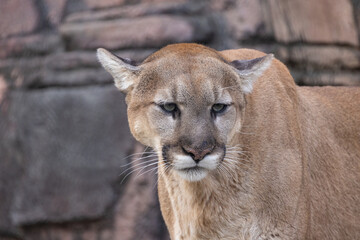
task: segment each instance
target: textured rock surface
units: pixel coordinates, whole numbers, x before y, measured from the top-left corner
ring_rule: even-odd
[[[35,35],[16,37],[0,40],[0,58],[19,57],[25,57],[31,55],[41,55],[49,53],[61,49],[62,44],[58,35],[52,34],[37,34]]]
[[[316,71],[310,72],[310,71],[306,73],[294,70],[292,74],[298,84],[312,86],[360,86],[360,71],[354,72],[347,72],[337,73],[331,70],[322,72]]]
[[[2,89],[0,107],[0,181],[0,203],[0,238],[5,237],[16,236],[16,231],[15,227],[12,223],[10,216],[11,212],[11,206],[14,195],[14,191],[19,181],[19,179],[22,173],[22,164],[20,154],[15,150],[18,146],[16,137],[15,128],[13,122],[13,117],[9,113],[9,101],[7,98],[3,87]],[[2,87],[7,84],[0,77]]]
[[[100,47],[105,47],[111,49],[120,49],[132,47],[159,47],[171,42],[190,42],[204,40],[211,34],[211,28],[209,23],[205,22],[198,27],[201,31],[191,24],[191,19],[181,18],[174,16],[160,15],[162,16],[152,16],[133,19],[126,19],[114,20],[92,23],[87,23],[67,24],[62,26],[61,31],[68,44],[67,49],[94,49]]]
[[[278,57],[285,61],[295,62],[299,64],[303,64],[307,67],[314,68],[316,67],[320,68],[324,68],[337,69],[342,68],[355,69],[360,68],[360,52],[359,50],[346,47],[322,46],[293,46],[295,47],[283,48],[279,51]]]
[[[68,0],[55,0],[57,1],[51,0],[44,0],[45,6],[45,7],[47,10],[47,17],[51,24],[56,26],[57,25],[60,23],[64,14],[65,8],[67,1]]]
[[[156,177],[152,168],[137,167],[133,168],[128,164],[128,169],[125,168],[123,177],[127,176],[127,182],[125,187],[121,192],[121,196],[115,204],[115,208],[113,213],[101,219],[91,221],[70,223],[71,224],[50,224],[45,228],[41,226],[36,227],[24,227],[27,234],[27,239],[34,240],[65,239],[103,240],[120,239],[142,239],[151,240],[168,239],[166,228],[161,219],[158,202],[156,195]],[[135,153],[140,154],[144,151],[144,148],[136,143]],[[134,157],[130,162],[134,166],[140,162]],[[126,174],[132,170],[136,170],[131,176]]]
[[[160,212],[156,211],[159,207],[156,188],[156,166],[145,167],[144,165],[139,165],[139,161],[137,157],[134,157],[132,161],[133,170],[135,170],[124,191],[123,196],[117,204],[115,210],[115,236],[121,236],[125,239],[159,239],[166,236],[166,228],[164,224],[158,225],[159,221],[161,218]],[[136,152],[142,152],[143,148],[138,146]],[[156,157],[152,157],[147,160],[156,159]]]
[[[353,45],[358,46],[358,37],[355,25],[352,6],[350,0],[340,0],[336,1],[328,0],[308,1],[296,0],[292,1],[280,0],[269,0],[275,36],[278,41],[285,42],[296,42],[300,41],[318,43],[336,43]]]
[[[23,34],[28,33],[34,31],[37,26],[38,22],[38,13],[32,1],[12,0],[2,0],[0,6],[0,38],[7,37],[11,35],[18,34]]]
[[[266,19],[263,14],[262,6],[259,0],[251,0],[253,1],[245,0],[241,0],[236,2],[235,6],[226,11],[225,14],[228,25],[229,31],[235,39],[246,39],[259,36],[264,37],[271,34],[267,28]]]
[[[123,5],[125,2],[125,0],[104,0],[100,1],[96,0],[84,0],[85,4],[90,8],[92,9],[97,8],[102,8],[116,6]]]
[[[34,88],[50,86],[82,86],[92,84],[112,84],[113,81],[111,77],[99,64],[97,60],[95,51],[90,52],[76,51],[69,53],[56,53],[52,55],[44,57],[38,57],[13,59],[6,59],[0,62],[0,69],[4,81],[11,87],[25,87]],[[130,58],[139,63],[155,50],[145,50],[130,50],[116,51],[115,53],[125,58]]]
[[[149,3],[145,3],[134,5],[125,6],[114,8],[109,8],[99,12],[87,11],[72,14],[67,17],[66,22],[78,22],[93,21],[106,20],[120,18],[133,18],[143,16],[159,14],[182,14],[180,13],[187,14],[191,13],[194,14],[199,13],[206,5],[201,1],[195,4],[189,2],[183,1],[178,1],[176,2],[169,2]]]
[[[10,98],[14,99],[11,107],[14,112],[15,123],[24,161],[24,172],[13,203],[11,217],[15,224],[28,224],[36,222],[52,221],[59,222],[76,218],[97,218],[103,215],[105,211],[112,203],[115,194],[111,184],[116,182],[120,171],[120,165],[125,163],[121,161],[131,150],[132,143],[130,134],[126,124],[117,124],[120,122],[126,123],[125,106],[123,95],[110,86],[105,88],[92,87],[77,89],[54,89],[43,91],[33,91],[29,92],[15,91]]]
[[[137,160],[123,157],[134,152],[139,153],[144,150],[134,143],[127,126],[124,98],[113,86],[111,76],[100,67],[95,55],[95,48],[100,47],[109,48],[119,56],[140,62],[157,49],[169,43],[184,42],[198,42],[218,49],[248,47],[273,53],[288,66],[297,83],[303,85],[333,85],[360,86],[360,51],[359,47],[360,17],[360,0],[319,1],[253,0],[134,0],[1,0],[0,10],[0,239],[15,240],[130,240],[138,239],[159,240],[169,239],[161,216],[156,195],[156,174],[148,168],[136,169]],[[120,166],[131,161],[125,174],[119,175],[124,170]],[[122,182],[122,178],[131,170],[135,171]]]

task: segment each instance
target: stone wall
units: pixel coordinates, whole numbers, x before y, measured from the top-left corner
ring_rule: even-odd
[[[145,149],[134,141],[129,132],[123,95],[116,90],[109,74],[102,70],[95,57],[95,48],[105,47],[124,57],[140,62],[147,56],[166,44],[180,42],[197,42],[219,49],[247,47],[273,53],[288,66],[297,83],[301,85],[337,85],[360,86],[360,58],[359,43],[360,21],[360,0],[324,0],[312,1],[292,0],[210,0],[206,1],[164,0],[0,0],[0,226],[0,239],[29,239],[43,240],[62,239],[93,240],[168,239],[166,229],[162,220],[156,195],[156,173],[149,168],[142,168],[136,157],[140,154],[125,158],[132,153],[140,153]],[[131,166],[138,170],[130,175]],[[149,160],[154,158],[150,155],[145,155]]]

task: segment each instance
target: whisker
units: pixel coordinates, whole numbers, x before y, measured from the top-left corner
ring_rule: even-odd
[[[231,175],[231,173],[229,172],[227,168],[225,168],[225,164],[224,164],[220,165],[220,166],[225,173],[226,174]]]
[[[248,155],[241,151],[228,151],[225,153],[233,156],[235,154],[239,154],[244,156],[248,158],[250,158]]]
[[[227,147],[226,152],[238,152],[245,153],[249,153],[249,151],[246,151],[238,147],[234,148],[228,148]]]
[[[226,152],[226,154],[224,155],[229,156],[236,158],[242,158],[242,156],[246,157],[247,159],[251,159],[250,158],[247,154],[240,152],[233,152],[229,151],[231,152]]]
[[[130,163],[134,164],[134,163],[138,164],[139,161],[144,162],[150,161],[147,159],[153,159],[151,158],[157,159],[157,156],[156,155],[152,155],[150,156],[144,157],[136,159],[135,159]],[[144,160],[146,161],[143,161]]]
[[[152,159],[149,159],[143,162],[141,162],[131,166],[130,168],[135,168],[142,167],[144,165],[150,164],[158,162],[158,159],[156,158]]]
[[[168,169],[169,171],[171,164],[165,163],[161,163],[162,165],[160,166],[164,166],[164,172],[158,170],[160,169],[158,167],[156,174],[159,174],[159,175],[154,185],[153,189],[154,191],[155,187],[158,185],[159,178],[161,175],[161,174],[165,174]]]
[[[222,165],[219,165],[217,169],[220,175],[223,175],[223,172],[222,167],[223,169]],[[226,174],[225,172],[224,174]]]
[[[137,163],[134,165],[132,165],[126,169],[121,173],[120,174],[120,175],[129,170],[130,169],[132,169],[139,166],[150,163],[155,162],[156,162],[159,160],[157,158],[153,159],[147,160],[143,162]]]
[[[224,158],[224,161],[230,162],[236,164],[241,164],[245,166],[249,166],[246,164],[245,163],[252,163],[249,161],[244,163],[244,162],[243,163],[242,159],[238,159],[234,160],[236,159]]]
[[[238,145],[228,145],[224,146],[228,149],[229,148],[236,148],[241,149],[244,147],[240,144],[236,144]]]
[[[239,163],[245,164],[246,163],[251,163],[251,161],[243,161],[246,159],[234,159],[227,157],[223,159],[226,160],[229,162],[236,163],[234,164]]]
[[[123,160],[127,159],[133,156],[139,155],[143,155],[147,153],[156,153],[152,150],[148,152],[145,151],[149,148],[147,147],[143,152],[139,153],[139,152],[131,154],[127,156],[122,159]]]
[[[146,172],[144,172],[140,174],[140,171],[135,177],[135,178],[140,177],[144,175],[149,172],[156,170],[160,167],[159,166],[155,166],[155,167],[145,171]]]
[[[120,166],[121,167],[125,167],[132,164],[134,162],[144,159],[151,157],[158,156],[156,154],[153,154],[143,157],[138,158],[131,160],[132,161],[128,163]]]
[[[241,146],[239,145],[232,146],[226,145],[227,150],[228,149],[237,148],[241,148]]]
[[[231,146],[233,145],[226,145],[226,147],[237,147],[242,146],[240,144],[236,144],[236,145]]]
[[[149,165],[147,165],[142,167],[136,168],[131,168],[129,169],[133,169],[133,170],[126,174],[124,178],[123,179],[120,184],[122,184],[125,179],[131,174],[134,172],[139,170],[139,168],[141,168],[141,170],[147,167]],[[125,172],[129,170],[128,168],[127,170],[126,170],[119,175],[120,176],[125,173]],[[154,164],[156,163],[152,163],[150,164]]]
[[[235,146],[231,147],[233,146],[229,146],[225,148],[228,150],[228,149],[233,150],[235,149],[236,150],[242,150],[242,147],[238,146],[233,147]]]
[[[138,169],[133,169],[133,170],[126,174],[120,183],[120,186],[128,176],[132,173]]]
[[[233,168],[226,163],[222,165],[224,166],[223,167],[226,171],[226,173],[227,171],[229,175],[232,176],[233,174],[231,173],[235,173],[234,172]]]
[[[141,169],[135,177],[137,177],[140,173],[140,172],[146,168],[151,166],[159,164],[157,163],[159,162],[156,162],[149,164],[145,166],[141,167]]]
[[[226,153],[234,153],[245,154],[245,151],[237,150],[229,150],[231,151],[226,151]]]

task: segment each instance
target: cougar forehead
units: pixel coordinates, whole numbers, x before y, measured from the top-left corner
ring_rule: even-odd
[[[215,55],[211,51],[208,55],[203,53],[185,54],[171,53],[157,58],[151,57],[152,61],[146,59],[143,70],[139,77],[139,83],[134,92],[140,98],[148,97],[163,98],[171,100],[177,100],[178,103],[189,104],[193,104],[195,100],[198,104],[200,102],[209,103],[214,102],[222,92],[222,88],[236,84],[236,73],[220,57]]]

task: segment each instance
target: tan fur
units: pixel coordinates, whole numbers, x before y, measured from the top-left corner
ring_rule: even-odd
[[[277,60],[273,60],[270,67],[254,82],[252,93],[246,94],[241,89],[246,77],[236,75],[236,70],[227,63],[235,60],[252,59],[264,56],[261,52],[247,49],[229,50],[220,52],[195,44],[176,44],[167,47],[155,53],[136,69],[135,87],[127,92],[128,115],[131,131],[138,140],[159,152],[159,175],[158,189],[162,212],[172,240],[189,239],[360,239],[360,89],[333,87],[312,88],[296,86],[286,67]],[[177,144],[185,134],[201,136],[210,134],[218,142],[224,142],[230,155],[233,146],[242,151],[236,155],[236,161],[227,162],[226,158],[202,180],[193,182],[182,179],[171,167],[167,168],[161,153],[162,146],[169,143],[173,155],[180,154]],[[204,102],[215,103],[220,87],[224,94],[228,94],[234,102],[228,112],[213,124],[202,114],[207,106]],[[181,123],[166,117],[154,106],[154,98],[165,98],[173,95],[185,102],[182,111]]]

